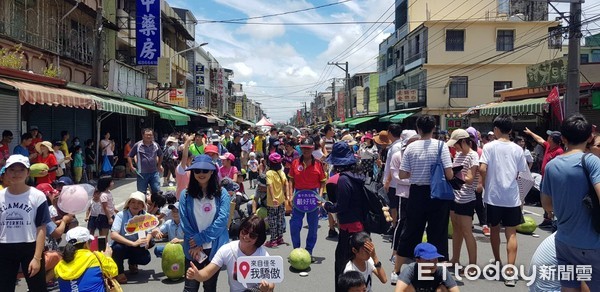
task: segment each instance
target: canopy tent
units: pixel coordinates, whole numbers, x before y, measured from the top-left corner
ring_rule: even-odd
[[[261,120],[255,124],[257,125],[255,126],[268,127],[273,127],[274,125],[274,124],[270,122],[267,118],[263,116]]]

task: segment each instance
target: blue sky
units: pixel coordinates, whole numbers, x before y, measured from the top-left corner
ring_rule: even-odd
[[[298,0],[167,0],[172,7],[185,8],[191,10],[200,23],[196,26],[196,41],[209,43],[204,49],[214,55],[224,67],[232,69],[234,73],[233,82],[244,84],[244,90],[249,98],[261,103],[267,114],[273,122],[286,121],[306,102],[313,101],[308,92],[323,91],[331,82],[331,78],[343,78],[343,71],[334,66],[327,66],[327,62],[349,62],[350,74],[376,71],[376,59],[379,43],[393,31],[393,24],[297,25],[255,25],[247,22],[292,23],[375,21],[383,15],[382,21],[390,22],[394,20],[393,8],[394,0],[320,0],[316,1]],[[322,8],[280,16],[248,20],[244,20],[242,24],[207,23],[202,20],[225,20],[261,16],[311,8],[332,3],[338,4]],[[600,15],[600,0],[586,0],[583,19]],[[556,4],[561,11],[568,11],[568,4]],[[351,46],[358,39],[360,44]],[[552,14],[549,19],[553,19],[556,15]],[[598,28],[594,23],[591,27]]]
[[[386,12],[387,21],[393,21],[393,9],[388,10],[393,4],[394,0],[321,0],[317,1],[287,0],[167,0],[172,7],[186,8],[192,11],[199,22],[196,28],[196,41],[210,43],[203,48],[214,55],[224,67],[232,69],[234,73],[233,82],[244,84],[244,90],[249,98],[262,103],[263,107],[272,121],[287,121],[307,100],[309,104],[312,99],[307,92],[323,91],[331,82],[331,78],[340,78],[344,75],[343,71],[333,66],[327,66],[327,61],[349,62],[350,72],[376,71],[376,57],[379,43],[393,30],[393,24],[376,25],[369,32],[369,39],[374,39],[357,52],[344,58],[333,59],[341,52],[346,49],[369,28],[372,24],[330,25],[258,25],[245,23],[250,22],[289,23],[359,21],[374,21]],[[206,23],[201,20],[224,20],[268,15],[310,8],[338,2],[344,2],[331,6],[282,16],[248,20],[242,24]]]

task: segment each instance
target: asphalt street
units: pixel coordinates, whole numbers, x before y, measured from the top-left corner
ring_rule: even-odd
[[[286,259],[292,248],[291,244],[267,249],[270,254],[282,256],[286,265],[284,282],[276,286],[276,291],[334,291],[334,253],[337,242],[326,239],[328,229],[326,220],[322,220],[318,231],[319,237],[314,252],[317,262],[312,264],[307,277],[302,277],[296,272],[290,270]],[[127,275],[129,282],[122,286],[124,291],[140,292],[157,291],[183,291],[183,281],[174,282],[167,279],[161,269],[161,259],[155,258],[152,252],[152,262],[146,266],[140,266],[140,271],[138,275]],[[506,287],[502,281],[492,281],[481,278],[473,281],[465,279],[458,281],[461,291],[528,291],[525,281],[519,280],[514,288]],[[527,266],[536,248],[550,233],[544,230],[537,229],[534,236],[518,234],[518,248],[517,265],[523,265]],[[373,235],[376,251],[388,276],[388,283],[384,284],[380,283],[377,278],[373,277],[373,291],[394,291],[394,287],[389,284],[389,275],[392,270],[390,243],[384,241],[380,235]],[[117,208],[121,209],[124,202],[130,193],[135,191],[135,178],[117,180],[113,192]],[[478,265],[482,267],[487,264],[489,260],[493,258],[488,238],[481,233],[480,229],[477,225],[474,230],[478,246]],[[539,207],[526,206],[525,211],[539,223],[542,221],[543,210]],[[218,283],[218,291],[228,291],[227,274],[221,270]],[[19,281],[16,291],[27,291],[25,281]],[[504,260],[506,257],[505,240],[502,235],[501,255]],[[466,248],[463,244],[461,263],[468,262]],[[308,230],[304,229],[301,234],[304,243]],[[284,237],[287,242],[291,242],[289,231]],[[83,222],[82,214],[78,218]],[[449,247],[451,250],[451,240],[449,240]],[[246,191],[250,191],[246,183]]]

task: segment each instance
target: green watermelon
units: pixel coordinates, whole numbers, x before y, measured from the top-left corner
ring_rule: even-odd
[[[48,171],[49,169],[48,165],[47,165],[43,163],[36,163],[30,166],[30,176],[35,178],[36,177],[41,177],[40,172],[44,170]]]
[[[521,224],[516,227],[517,232],[525,234],[531,234],[535,231],[537,227],[537,223],[536,222],[532,217],[528,216],[524,216],[524,220],[525,222]]]
[[[311,263],[311,256],[309,252],[303,248],[297,248],[293,250],[292,250],[289,255],[288,257],[288,261],[293,268],[301,271],[305,270],[309,268]]]
[[[266,218],[268,216],[268,212],[266,208],[265,207],[261,207],[257,209],[256,214],[262,219]]]
[[[182,245],[181,244],[167,243],[163,251],[162,258],[162,269],[167,278],[171,280],[177,280],[185,276],[185,258]]]

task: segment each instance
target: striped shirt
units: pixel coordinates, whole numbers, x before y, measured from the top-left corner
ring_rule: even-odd
[[[410,173],[409,183],[419,185],[430,185],[431,177],[431,166],[437,162],[439,148],[441,144],[441,161],[444,168],[452,168],[452,163],[449,150],[444,143],[436,139],[429,139],[427,140],[419,140],[408,145],[404,153],[400,168],[400,170],[405,171]]]
[[[326,149],[327,153],[331,153],[333,146],[334,142],[335,144],[335,140],[336,139],[332,138],[323,137],[324,147]]]
[[[458,152],[453,163],[453,167],[459,166],[463,166],[460,177],[461,176],[463,180],[466,177],[468,169],[469,169],[476,165],[479,166],[479,158],[477,152],[471,151],[466,155],[461,152]],[[455,202],[461,204],[468,203],[476,199],[475,193],[478,181],[478,177],[477,173],[474,173],[475,178],[471,184],[466,183],[462,186],[460,190],[454,190],[455,198]]]

